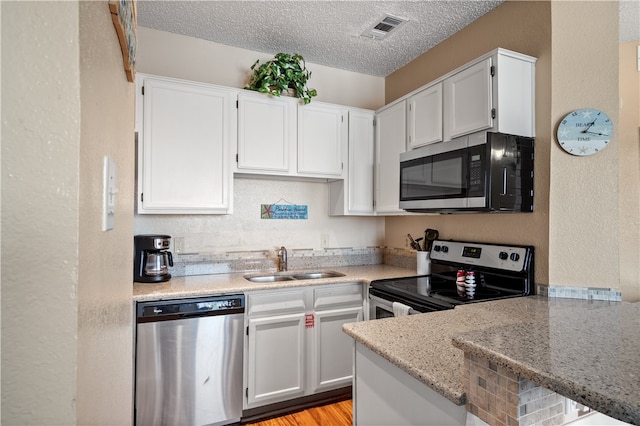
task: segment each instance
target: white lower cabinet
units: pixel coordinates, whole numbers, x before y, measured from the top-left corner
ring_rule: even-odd
[[[342,324],[361,321],[363,314],[362,306],[322,311],[315,312],[315,325],[313,331],[313,349],[312,353],[313,365],[313,376],[312,388],[315,393],[351,385],[353,372],[351,363],[352,355],[351,337],[342,332]]]
[[[363,320],[363,286],[359,283],[348,283],[316,286],[292,289],[265,290],[247,293],[245,321],[246,331],[244,353],[244,380],[245,390],[244,409],[250,409],[352,385],[352,339],[342,332],[342,324]]]
[[[353,409],[354,425],[359,426],[369,425],[406,426],[414,425],[419,426],[442,426],[449,425],[454,426],[465,425],[467,414],[465,405],[457,405],[377,354],[359,343],[355,343],[355,372]]]
[[[251,380],[247,387],[248,391],[246,395],[248,406],[258,406],[293,398],[304,395],[305,390],[304,371],[305,366],[303,361],[306,357],[305,344],[305,314],[303,312],[289,315],[278,315],[248,320],[248,346],[253,349],[248,352],[248,376]]]

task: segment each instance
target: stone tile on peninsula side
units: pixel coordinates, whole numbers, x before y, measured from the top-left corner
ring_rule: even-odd
[[[547,321],[526,322],[491,328],[477,333],[465,333],[454,338],[454,344],[466,352],[486,358],[522,377],[605,414],[624,421],[636,424],[640,423],[640,323],[640,304],[630,304],[614,302],[550,301]]]

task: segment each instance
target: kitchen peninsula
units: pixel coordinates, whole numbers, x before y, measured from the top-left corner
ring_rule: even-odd
[[[453,310],[345,325],[342,329],[356,340],[356,350],[354,415],[357,423],[367,423],[365,416],[372,415],[366,401],[359,401],[358,352],[388,362],[389,368],[398,369],[394,374],[409,375],[402,380],[419,382],[448,400],[455,415],[459,415],[462,404],[477,415],[476,394],[486,391],[473,384],[469,393],[469,364],[474,361],[485,361],[493,372],[514,379],[518,385],[520,380],[530,381],[532,386],[538,385],[607,415],[634,424],[640,423],[640,385],[637,368],[640,358],[640,304],[547,298],[533,296],[459,306]],[[523,424],[527,411],[524,403],[518,399],[502,404],[496,399],[492,409],[503,409],[502,413]],[[480,377],[477,383],[488,385],[486,378]],[[384,396],[376,395],[376,401],[384,400]],[[394,401],[402,400],[402,396],[394,395]]]

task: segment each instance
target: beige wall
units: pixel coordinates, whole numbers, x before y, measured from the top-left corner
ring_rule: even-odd
[[[559,121],[572,110],[587,107],[598,108],[606,112],[614,122],[614,135],[608,147],[596,155],[585,158],[568,155],[556,143],[552,143],[550,167],[551,173],[549,220],[549,284],[558,285],[619,288],[618,147],[618,81],[619,19],[617,2],[552,2],[552,94],[550,131],[554,131]]]
[[[133,192],[133,108],[132,85],[126,82],[117,41],[106,2],[3,2],[2,7],[2,175],[2,314],[2,425],[130,424],[132,400],[132,316],[131,311],[132,201],[124,195],[117,196],[116,229],[107,233],[100,232],[102,156],[109,154],[118,163],[118,185],[123,194]]]
[[[637,63],[639,41],[620,44],[619,58],[620,79],[619,154],[620,230],[620,287],[627,300],[640,301],[640,227],[640,157],[640,74]]]
[[[208,41],[143,27],[138,27],[138,45],[137,68],[141,72],[239,88],[244,87],[248,82],[251,71],[250,67],[258,59],[262,62],[273,58],[273,55],[224,45]],[[384,78],[331,68],[307,62],[307,67],[312,73],[309,86],[318,90],[318,96],[313,100],[369,109],[377,109],[384,105]]]
[[[2,2],[2,101],[3,105],[2,136],[2,246],[2,417],[2,423],[9,425],[46,424],[74,424],[76,419],[76,380],[78,256],[78,169],[80,136],[79,119],[80,115],[78,43],[59,44],[58,40],[78,40],[78,3]],[[55,66],[51,62],[51,56],[55,56]]]
[[[361,247],[382,245],[384,241],[384,218],[368,217],[328,217],[328,187],[326,183],[241,178],[234,181],[234,211],[232,215],[135,215],[135,233],[161,233],[184,238],[185,251],[202,253],[249,250],[274,250],[284,244],[289,249],[320,249],[322,234],[328,235],[328,247]],[[269,60],[272,55],[231,47],[193,38],[140,27],[139,35],[137,68],[139,72],[241,88],[248,82],[249,67],[257,60]],[[313,73],[310,86],[316,88],[319,94],[315,100],[364,108],[375,109],[384,105],[384,79],[311,64],[306,65]],[[261,204],[275,203],[282,199],[292,203],[308,205],[309,215],[308,220],[262,220],[259,213]]]
[[[536,278],[539,283],[548,283],[548,267],[549,154],[552,141],[550,125],[551,79],[551,32],[550,28],[551,10],[549,2],[507,2],[419,57],[414,61],[386,78],[386,97],[389,102],[407,93],[497,47],[502,47],[536,57],[536,112],[535,212],[528,214],[505,214],[425,215],[386,218],[385,241],[388,246],[405,247],[405,234],[420,235],[427,227],[437,229],[443,238],[524,244],[530,244],[536,246]]]
[[[125,425],[131,422],[133,396],[132,332],[133,328],[132,297],[133,231],[133,205],[135,158],[133,127],[134,117],[134,84],[127,82],[123,67],[122,55],[106,0],[80,2],[80,67],[81,135],[79,167],[80,181],[79,226],[77,398],[77,425],[102,424]],[[114,230],[102,232],[102,165],[104,156],[110,157],[117,166],[117,186],[115,222]]]
[[[531,2],[508,1],[386,79],[387,101],[395,99],[441,75],[496,47],[503,47],[537,57],[536,74],[536,145],[535,210],[534,214],[421,216],[388,218],[386,222],[386,243],[392,246],[405,246],[404,236],[408,232],[419,234],[427,227],[438,228],[443,237],[515,242],[534,245],[536,249],[536,281],[541,284],[622,288],[624,300],[637,300],[637,233],[630,237],[636,241],[620,239],[618,201],[624,196],[618,192],[619,147],[617,132],[606,150],[593,157],[581,158],[568,155],[558,147],[554,135],[557,124],[570,110],[585,107],[597,107],[607,112],[618,128],[618,2]],[[624,222],[633,230],[637,228],[638,215],[630,211]],[[620,259],[619,244],[633,248],[629,258]],[[635,198],[638,186],[637,179],[624,181]],[[637,167],[638,157],[627,157],[634,174]],[[628,279],[623,285],[618,278],[622,273]]]

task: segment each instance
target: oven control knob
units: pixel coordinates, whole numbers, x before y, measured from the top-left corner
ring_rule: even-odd
[[[503,251],[499,253],[499,258],[502,260],[506,260],[508,257],[508,253]]]
[[[447,253],[448,251],[448,246],[444,246],[444,244],[441,249],[443,253]]]
[[[519,260],[520,259],[520,255],[519,254],[514,252],[515,253],[511,253],[510,258],[514,262]]]
[[[439,245],[435,245],[433,248],[434,251],[439,252],[441,251],[441,247]]]

